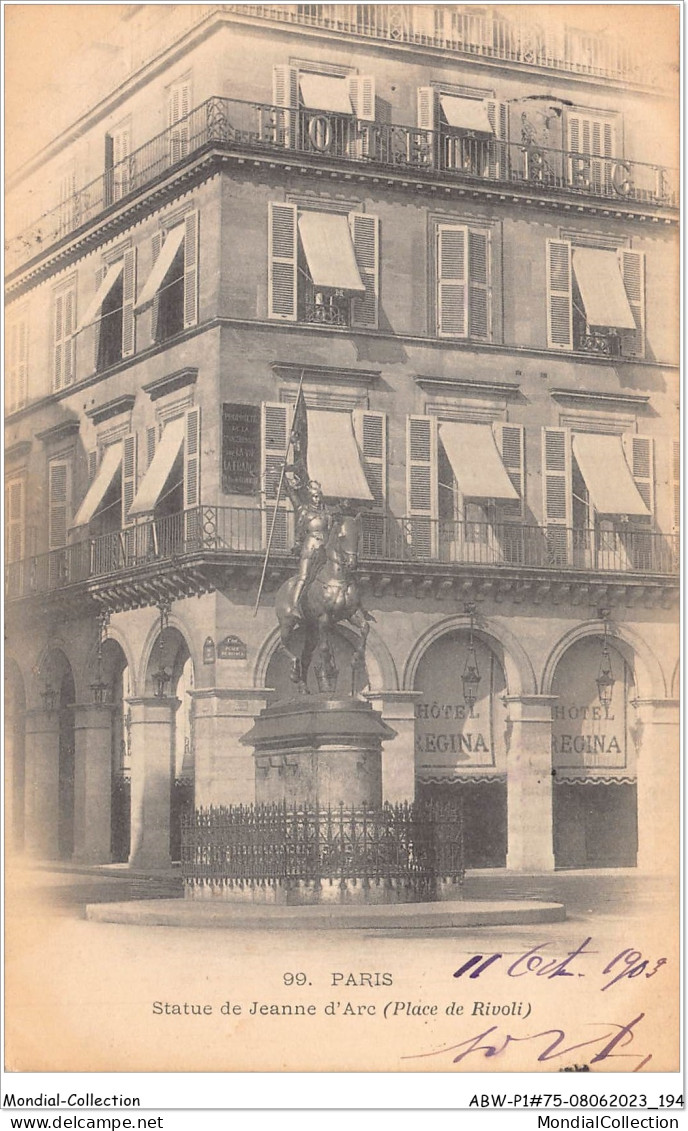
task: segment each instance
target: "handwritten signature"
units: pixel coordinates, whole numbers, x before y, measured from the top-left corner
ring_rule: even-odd
[[[552,1028],[525,1036],[514,1036],[495,1025],[464,1041],[432,1051],[408,1055],[401,1059],[418,1059],[450,1056],[452,1064],[459,1064],[471,1057],[491,1058],[500,1056],[516,1046],[529,1046],[529,1051],[539,1050],[535,1060],[539,1063],[560,1060],[581,1049],[598,1048],[593,1056],[585,1056],[590,1066],[619,1059],[637,1059],[638,1063],[632,1069],[635,1073],[645,1067],[652,1058],[652,1053],[630,1052],[621,1051],[634,1043],[636,1031],[645,1016],[644,1012],[640,1013],[625,1025],[613,1022],[588,1023],[607,1030],[602,1034],[587,1040],[572,1040],[563,1029]],[[605,1064],[605,1069],[610,1068],[611,1064]]]

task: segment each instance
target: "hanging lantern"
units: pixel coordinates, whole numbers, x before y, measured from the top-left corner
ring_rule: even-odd
[[[160,631],[158,643],[160,658],[160,666],[158,670],[152,673],[152,678],[154,682],[155,686],[154,694],[156,698],[165,698],[165,686],[171,682],[171,674],[165,667],[163,660],[164,646],[163,639],[163,635],[169,623],[170,601],[161,601],[159,606],[160,616]]]
[[[57,698],[57,692],[46,679],[43,691],[39,692],[43,703],[44,709],[48,715],[53,714]]]
[[[596,681],[600,703],[607,711],[612,701],[613,690],[615,682],[608,643],[608,622],[606,613],[604,617],[604,632],[601,661]]]
[[[93,683],[89,684],[92,694],[94,704],[101,705],[106,702],[108,686],[103,680],[102,675],[102,651],[103,641],[107,634],[107,628],[109,621],[109,613],[102,611],[98,618],[98,642],[96,660],[96,677]]]
[[[464,701],[471,714],[477,698],[478,689],[481,679],[473,637],[474,617],[475,606],[466,606],[466,610],[470,615],[469,645],[463,672],[462,679]]]

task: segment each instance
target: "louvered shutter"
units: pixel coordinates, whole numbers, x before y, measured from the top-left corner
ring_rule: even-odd
[[[146,427],[146,469],[151,465],[154,456],[156,448],[157,430],[155,425]]]
[[[50,550],[58,549],[66,545],[69,515],[70,477],[68,461],[63,460],[52,460],[49,465],[49,524],[48,537]]]
[[[421,135],[420,145],[424,146],[427,139],[429,158],[427,162],[430,166],[436,165],[439,149],[439,139],[437,129],[437,97],[435,89],[431,87],[419,87],[417,94],[417,121],[418,129],[429,133]],[[408,144],[409,150],[408,156],[411,164],[419,163],[419,156],[412,135],[409,134]],[[425,159],[421,163],[426,164]]]
[[[263,544],[266,545],[272,522],[282,469],[289,438],[289,429],[291,425],[292,407],[283,404],[262,402],[262,491],[263,503],[262,512]],[[292,516],[288,509],[288,502],[283,493],[275,523],[271,549],[289,550],[293,539],[293,525]]]
[[[12,480],[6,481],[5,490],[6,559],[8,563],[20,561],[24,555],[25,507],[25,481],[21,477]]]
[[[92,328],[93,340],[93,371],[96,372],[99,368],[100,350],[101,340],[103,329],[103,312],[101,307],[97,312]],[[95,291],[99,289],[107,270],[106,266],[101,266],[96,269],[95,276]]]
[[[188,120],[185,120],[191,109],[191,94],[190,83],[187,79],[170,87],[169,98],[170,154],[171,163],[173,164],[187,156],[189,145],[189,129]]]
[[[637,329],[634,331],[620,330],[622,355],[629,357],[643,357],[645,353],[645,257],[644,253],[621,248],[619,255],[620,267],[630,307],[633,314]]]
[[[494,140],[490,140],[490,175],[499,179],[506,179],[508,171],[508,108],[505,103],[490,99],[487,102],[488,117],[494,133]]]
[[[64,297],[63,315],[64,319],[63,346],[63,383],[66,387],[75,381],[75,361],[76,339],[74,332],[76,325],[76,290],[69,290]]]
[[[63,380],[63,295],[57,295],[55,299],[53,331],[54,338],[53,351],[53,387],[54,391],[58,391],[62,388]]]
[[[364,557],[380,558],[384,556],[387,488],[387,418],[384,412],[357,410],[354,414],[354,428],[368,484],[374,499],[374,504],[372,510],[365,510],[362,515],[362,538],[361,551]]]
[[[454,226],[440,224],[437,230],[437,248],[436,252],[437,274],[437,332],[440,337],[459,337],[464,338],[468,336],[468,318],[467,301],[468,295],[466,263],[467,255],[468,231],[467,226]]]
[[[282,111],[277,116],[282,128],[278,127],[278,145],[280,141],[287,149],[295,146],[297,129],[299,97],[298,70],[288,65],[278,64],[273,66],[273,105]]]
[[[378,328],[379,287],[379,221],[377,216],[354,212],[349,215],[349,220],[358,269],[366,289],[364,297],[353,297],[352,302],[352,326],[357,327]]]
[[[566,428],[543,428],[543,511],[546,534],[548,554],[550,564],[565,565],[569,563],[571,555],[570,536],[570,529],[572,522],[572,480],[570,435]]]
[[[509,477],[519,496],[518,500],[504,500],[498,503],[497,510],[499,521],[515,521],[524,519],[525,509],[525,443],[524,426],[515,424],[497,423],[494,427],[496,441],[502,457],[502,461]]]
[[[151,306],[151,335],[154,342],[157,340],[158,333],[159,311],[159,293],[157,290]],[[154,266],[160,256],[163,240],[163,233],[159,231],[154,233],[151,239],[151,243],[152,265]]]
[[[198,280],[199,258],[199,212],[195,210],[185,215],[184,254],[184,328],[190,327],[198,323]]]
[[[112,158],[114,166],[113,186],[114,190],[114,199],[119,200],[130,191],[130,175],[129,160],[131,148],[131,136],[129,127],[123,127],[114,133],[112,139]]]
[[[567,119],[568,125],[568,148],[572,154],[579,154],[587,160],[573,159],[570,164],[570,180],[573,185],[579,187],[592,187],[595,191],[607,194],[612,192],[611,172],[616,143],[614,123],[606,119],[588,117],[578,114],[569,114]]]
[[[122,291],[123,295],[122,324],[122,357],[132,356],[135,352],[135,323],[134,306],[136,294],[136,247],[126,250],[123,257],[123,278]]]
[[[468,302],[468,333],[471,338],[486,340],[490,339],[491,323],[490,298],[490,240],[489,233],[468,229],[468,240],[469,295]]]
[[[92,483],[95,477],[98,465],[98,449],[93,449],[87,453],[87,476],[89,485]]]
[[[547,340],[549,348],[573,349],[572,292],[571,257],[571,245],[568,241],[549,239],[547,243],[546,277],[547,295]]]
[[[268,317],[296,321],[297,313],[297,207],[291,204],[271,202],[269,206],[268,231]]]
[[[653,525],[655,491],[654,480],[654,441],[652,437],[632,433],[623,436],[623,441],[626,458],[631,470],[637,489],[649,511],[649,516],[633,516],[632,521],[634,525]]]
[[[375,76],[356,75],[348,77],[348,89],[354,112],[358,119],[366,121],[374,121],[376,116]]]
[[[681,512],[681,475],[680,452],[680,441],[672,441],[671,459],[672,467],[672,501],[673,505],[672,522],[672,526],[673,532],[678,534],[680,530]]]
[[[411,415],[407,421],[407,491],[408,537],[414,557],[432,558],[437,555],[438,534],[437,527],[437,420],[433,417]]]
[[[200,407],[195,407],[187,411],[185,415],[184,473],[184,504],[185,508],[197,507],[200,503]]]
[[[122,479],[122,527],[132,525],[132,521],[128,515],[135,496],[137,487],[137,436],[135,432],[124,437],[123,446]]]

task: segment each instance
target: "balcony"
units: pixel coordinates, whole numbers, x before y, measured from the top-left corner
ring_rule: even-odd
[[[545,11],[527,16],[523,8],[507,18],[503,10],[457,5],[340,4],[256,5],[218,5],[220,10],[238,15],[381,41],[397,45],[404,44],[432,47],[464,57],[507,62],[530,68],[542,68],[622,82],[652,85],[655,76],[648,74],[648,60],[610,34],[596,34],[566,26],[558,12],[554,19]]]
[[[458,584],[463,592],[480,577],[483,583],[501,578],[507,589],[536,582],[548,591],[555,584],[609,583],[613,585],[675,587],[679,571],[679,538],[647,531],[606,531],[552,526],[547,529],[515,523],[467,523],[368,514],[363,517],[358,570],[363,583],[375,587],[380,579],[404,591],[416,584],[425,592],[450,594]],[[54,551],[5,565],[6,599],[42,597],[59,591],[61,600],[71,590],[81,608],[85,593],[120,608],[156,603],[163,595],[179,597],[210,590],[235,578],[243,588],[256,588],[272,513],[261,509],[203,506],[114,532],[84,540]],[[286,525],[282,525],[282,539],[271,548],[269,589],[294,570],[296,563]]]
[[[214,151],[265,158],[279,158],[287,164],[295,158],[312,166],[334,166],[377,174],[392,173],[418,181],[440,182],[476,191],[507,191],[525,197],[549,198],[610,208],[671,209],[678,208],[678,169],[543,147],[530,142],[470,139],[451,129],[425,130],[409,126],[363,121],[347,115],[309,110],[284,109],[267,104],[214,97],[51,210],[7,243],[8,272],[76,233],[85,233],[89,226],[135,202],[141,192]]]

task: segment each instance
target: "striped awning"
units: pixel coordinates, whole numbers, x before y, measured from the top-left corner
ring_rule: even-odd
[[[441,422],[439,428],[439,436],[452,468],[460,493],[467,498],[501,499],[515,500],[519,497],[503,463],[490,425],[455,422]]]
[[[440,104],[447,122],[452,127],[487,135],[493,135],[494,131],[490,121],[486,101],[479,99],[471,99],[446,95],[440,95]]]
[[[77,332],[81,332],[86,327],[96,320],[99,315],[103,303],[123,272],[123,260],[120,260],[109,267],[91,302],[80,319],[77,328]]]
[[[159,255],[141,291],[134,308],[136,313],[141,312],[153,302],[169,271],[176,255],[184,240],[185,228],[184,224],[180,224],[170,230],[166,237]]]
[[[625,456],[621,436],[587,433],[574,433],[572,439],[573,452],[595,509],[599,514],[646,516],[650,513],[638,490]]]
[[[166,487],[175,464],[182,450],[184,442],[184,418],[180,417],[169,422],[165,428],[152,460],[140,483],[138,491],[128,512],[130,517],[153,512]]]
[[[373,496],[368,485],[359,450],[354,433],[351,414],[346,412],[321,411],[309,409],[307,413],[308,423],[308,471],[310,478],[320,483],[324,497],[345,498],[373,502]]]
[[[305,73],[300,73],[299,78],[299,85],[303,106],[307,109],[315,109],[353,115],[353,109],[349,93],[348,84],[345,77]]]
[[[362,281],[357,264],[348,217],[344,214],[312,212],[305,211],[299,216],[298,223],[299,234],[313,284],[317,287],[343,290],[350,294],[365,294],[365,287]]]
[[[71,524],[72,528],[88,524],[97,513],[102,505],[108,491],[114,482],[121,469],[123,445],[121,441],[113,444],[106,448],[103,457],[92,482]]]
[[[627,296],[616,252],[593,248],[573,248],[572,257],[573,270],[579,289],[587,321],[590,326],[635,330],[636,324]]]

